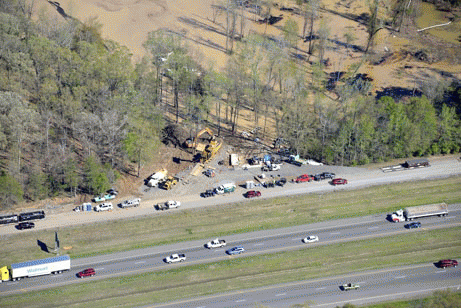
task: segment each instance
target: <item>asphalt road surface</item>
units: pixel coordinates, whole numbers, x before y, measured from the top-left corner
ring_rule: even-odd
[[[181,208],[172,210],[177,210],[244,201],[245,199],[243,195],[247,190],[240,187],[233,193],[207,198],[201,198],[199,194],[208,188],[216,187],[220,183],[232,181],[238,183],[253,178],[261,173],[260,168],[245,170],[241,169],[229,170],[221,170],[215,178],[197,177],[188,180],[187,184],[179,184],[169,192],[157,188],[145,193],[140,206],[136,208],[119,209],[116,205],[129,197],[121,197],[111,201],[114,205],[114,210],[110,212],[82,212],[78,213],[70,211],[58,213],[51,213],[47,211],[47,219],[35,221],[36,229],[20,231],[16,230],[13,224],[0,226],[0,236],[22,232],[33,232],[33,230],[46,229],[55,230],[59,227],[118,219],[125,219],[131,217],[151,215],[161,215],[163,211],[156,211],[153,205],[170,199],[180,201]],[[348,185],[333,186],[326,180],[318,182],[302,183],[287,183],[284,187],[266,188],[256,188],[262,191],[262,198],[267,198],[319,192],[325,193],[347,189],[355,189],[405,181],[441,178],[461,174],[461,161],[453,157],[447,157],[436,160],[431,160],[431,167],[394,172],[384,173],[378,168],[372,169],[352,167],[330,166],[304,166],[300,167],[288,164],[283,165],[280,171],[266,173],[268,176],[281,174],[281,176],[319,173],[325,171],[335,172],[336,176],[348,179]]]
[[[183,307],[203,308],[208,307],[218,308],[223,307],[255,307],[258,303],[268,307],[287,307],[297,304],[309,303],[309,307],[335,307],[350,303],[358,305],[381,301],[387,301],[412,297],[438,290],[445,290],[449,288],[455,290],[461,290],[461,271],[453,268],[439,269],[433,263],[420,265],[371,271],[354,275],[346,275],[284,284],[203,297],[196,299],[185,300],[167,304],[151,305],[146,307],[166,307],[170,308]],[[361,287],[356,290],[342,291],[340,286],[346,283],[358,283]]]
[[[72,270],[59,275],[50,275],[6,282],[0,285],[0,294],[11,294],[81,282],[107,278],[123,275],[162,270],[179,266],[217,261],[266,253],[316,247],[336,243],[383,236],[390,236],[427,229],[452,227],[461,225],[461,205],[450,205],[450,215],[443,217],[433,217],[421,219],[422,228],[409,230],[404,228],[405,223],[393,223],[386,220],[386,214],[326,222],[290,228],[270,230],[229,236],[224,238],[228,244],[225,248],[209,249],[204,248],[205,242],[197,241],[155,247],[139,250],[87,258],[72,260]],[[185,262],[174,264],[166,264],[163,259],[173,253],[185,253],[187,258]],[[76,273],[88,267],[94,267],[97,273],[95,277],[80,279],[76,277]],[[243,254],[236,256],[230,256],[226,254],[225,250],[241,244],[246,250]],[[304,244],[301,239],[308,235],[315,235],[319,236],[319,242]]]

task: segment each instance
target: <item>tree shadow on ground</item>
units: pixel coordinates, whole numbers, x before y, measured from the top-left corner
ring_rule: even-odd
[[[386,96],[392,97],[394,100],[398,100],[404,97],[415,96],[420,98],[423,94],[421,91],[415,88],[411,89],[407,88],[397,87],[391,86],[393,87],[387,87],[385,88],[381,91],[377,91],[376,94],[376,98],[379,99]]]

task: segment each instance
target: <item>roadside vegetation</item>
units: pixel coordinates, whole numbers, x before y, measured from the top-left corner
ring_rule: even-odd
[[[165,213],[148,217],[126,220],[120,220],[68,227],[62,227],[58,231],[62,251],[75,258],[129,250],[146,247],[202,239],[207,241],[212,238],[254,231],[280,228],[350,217],[357,217],[379,213],[390,213],[395,210],[408,206],[444,202],[449,204],[461,202],[459,191],[461,184],[461,177],[451,177],[444,179],[406,182],[353,190],[340,191],[326,194],[310,194],[279,198],[259,200],[187,210]],[[6,264],[48,257],[49,253],[44,253],[37,244],[37,239],[51,247],[54,247],[54,230],[7,235],[2,238],[2,249],[0,259]],[[74,214],[81,219],[85,214]],[[66,246],[71,249],[63,250]]]
[[[445,258],[459,258],[461,249],[460,227],[404,233],[395,236],[312,247],[307,246],[299,250],[258,255],[239,258],[228,257],[228,260],[173,268],[157,271],[96,281],[90,280],[85,282],[42,291],[35,291],[24,294],[2,297],[0,307],[39,307],[60,306],[87,307],[90,302],[92,307],[128,307],[139,306],[239,290],[291,282],[295,284],[299,281],[340,275],[351,276],[361,271],[432,262]]]
[[[74,196],[78,193],[97,194],[109,188],[120,175],[139,176],[140,166],[151,160],[162,139],[165,125],[168,121],[179,123],[193,134],[202,125],[213,126],[220,135],[225,133],[236,136],[241,132],[240,120],[244,111],[248,112],[254,128],[261,126],[261,137],[268,144],[276,137],[282,137],[294,153],[332,164],[355,165],[395,158],[460,152],[461,144],[460,125],[461,93],[459,80],[442,71],[439,75],[440,81],[423,82],[420,89],[401,89],[414,94],[409,98],[395,99],[388,96],[370,96],[373,80],[357,72],[361,64],[371,61],[375,35],[389,25],[403,31],[416,12],[413,7],[418,1],[399,1],[386,13],[380,1],[371,1],[363,25],[356,19],[357,25],[367,27],[368,38],[364,46],[355,45],[353,35],[344,32],[344,37],[332,38],[327,23],[320,21],[320,1],[293,1],[290,8],[302,17],[304,27],[288,17],[275,37],[262,33],[243,37],[245,7],[242,1],[228,1],[226,6],[216,5],[216,16],[228,16],[224,35],[228,38],[223,53],[229,59],[223,71],[217,71],[201,62],[201,55],[188,45],[186,39],[169,31],[162,30],[150,33],[144,45],[149,55],[133,66],[128,48],[102,38],[100,25],[93,18],[81,23],[70,16],[55,20],[42,13],[33,19],[33,0],[0,1],[0,40],[3,44],[0,54],[0,210],[7,210],[21,201],[34,201],[60,195]],[[331,44],[337,41],[336,49],[345,53],[337,56],[343,59],[350,48],[362,55],[358,62],[343,68],[331,76],[324,72],[328,62],[325,55]],[[269,27],[274,1],[259,2],[260,10],[254,13]],[[459,1],[438,1],[454,11],[459,7]],[[298,50],[298,43],[309,38],[308,50]],[[49,5],[59,6],[58,2],[48,1]]]

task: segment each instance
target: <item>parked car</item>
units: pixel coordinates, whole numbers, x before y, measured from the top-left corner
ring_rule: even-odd
[[[216,194],[215,190],[211,189],[207,190],[206,191],[201,193],[201,197],[205,198],[215,196]]]
[[[109,202],[105,203],[99,204],[94,207],[94,210],[98,212],[105,211],[109,211],[113,210],[113,206],[112,203]]]
[[[421,223],[419,222],[411,222],[413,223],[406,224],[405,227],[406,228],[408,229],[419,228],[421,227]]]
[[[116,196],[116,195],[111,194],[107,194],[103,196],[105,200],[105,201],[114,199]]]
[[[314,180],[317,181],[323,180],[326,179],[333,179],[335,176],[335,174],[330,172],[325,172],[318,174],[314,175]]]
[[[246,196],[246,198],[260,197],[261,196],[261,192],[260,191],[250,190],[251,191],[247,191]]]
[[[314,180],[313,176],[312,175],[304,174],[299,176],[295,179],[296,184],[297,183],[306,182],[310,182]]]
[[[437,264],[438,267],[442,268],[451,267],[455,267],[455,269],[458,265],[458,264],[457,260],[447,259],[443,259],[445,260],[440,260]]]
[[[314,235],[309,235],[311,236],[308,236],[302,239],[304,240],[301,240],[305,243],[311,243],[319,241],[319,238],[318,237]]]
[[[89,268],[87,269],[86,269],[82,271],[77,273],[77,277],[79,278],[88,277],[94,276],[96,274],[94,269],[93,268]]]
[[[227,254],[231,255],[240,254],[244,252],[246,250],[242,247],[244,246],[238,246],[234,247],[226,251]]]
[[[16,224],[16,229],[21,230],[27,229],[31,229],[35,227],[35,226],[34,222],[22,222],[17,225]]]
[[[134,198],[136,199],[126,200],[119,204],[119,205],[121,208],[134,207],[138,207],[140,205],[141,199],[139,198]]]
[[[112,188],[108,190],[107,193],[111,195],[115,195],[114,196],[118,195],[118,191],[116,189]]]
[[[101,196],[95,196],[93,199],[94,202],[104,202],[106,200],[104,196],[100,195]]]
[[[348,183],[346,179],[340,178],[336,178],[332,180],[331,183],[333,185],[343,185]]]

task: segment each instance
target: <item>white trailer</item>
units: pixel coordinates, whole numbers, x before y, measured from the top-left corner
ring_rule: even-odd
[[[391,215],[392,221],[396,222],[400,222],[408,220],[409,221],[419,218],[433,216],[439,216],[439,217],[448,215],[448,207],[446,203],[441,203],[437,204],[433,204],[416,206],[405,208],[403,211],[402,209],[395,212]]]
[[[66,255],[62,256],[54,257],[49,258],[12,264],[10,270],[5,266],[0,269],[1,273],[1,277],[0,282],[4,281],[9,280],[15,281],[24,278],[45,275],[62,273],[64,271],[70,270],[70,257]]]

